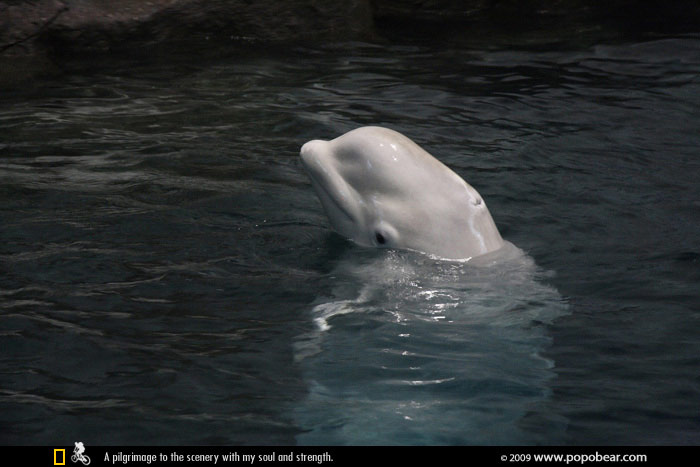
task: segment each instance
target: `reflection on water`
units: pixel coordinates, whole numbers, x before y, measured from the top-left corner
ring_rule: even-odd
[[[345,44],[220,59],[204,64],[120,64],[0,96],[0,330],[0,401],[3,443],[56,444],[60,432],[88,444],[237,444],[369,442],[366,423],[381,417],[381,441],[390,444],[439,443],[695,443],[698,435],[698,276],[700,205],[697,129],[700,122],[700,39],[687,36],[566,51],[490,50]],[[457,171],[484,196],[504,238],[523,249],[541,271],[524,280],[507,268],[481,282],[468,267],[446,275],[443,267],[400,254],[376,255],[334,236],[297,158],[300,145],[311,139],[332,137],[367,123],[400,130]],[[328,330],[321,332],[315,320],[325,304],[333,312],[347,305],[353,312],[327,317]],[[546,320],[531,317],[542,303],[569,307]],[[361,272],[364,263],[391,277]],[[417,429],[404,421],[423,416]]]
[[[532,260],[508,242],[503,249],[468,262],[435,261],[414,252],[370,251],[341,260],[332,273],[336,287],[328,298],[320,297],[310,313],[318,328],[299,337],[294,350],[310,392],[296,410],[298,424],[303,431],[296,440],[304,444],[520,444],[561,440],[565,425],[550,424],[533,433],[523,418],[549,397],[553,363],[542,355],[550,343],[545,328],[568,310],[565,302],[556,290],[537,281],[538,272]]]

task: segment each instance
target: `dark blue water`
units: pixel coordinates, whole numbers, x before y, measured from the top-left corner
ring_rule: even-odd
[[[700,428],[700,37],[687,36],[559,51],[383,46],[352,44],[233,56],[202,63],[117,63],[0,95],[0,441],[4,444],[260,444],[656,444],[698,444]],[[525,252],[487,267],[439,261],[413,253],[367,250],[333,235],[297,157],[305,140],[333,137],[366,124],[387,126],[406,134],[460,174],[482,194],[503,236]]]

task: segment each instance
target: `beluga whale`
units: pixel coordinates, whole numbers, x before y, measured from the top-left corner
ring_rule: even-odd
[[[467,260],[501,249],[505,244],[483,199],[476,190],[453,171],[403,134],[384,127],[368,126],[355,129],[331,140],[313,140],[302,145],[300,153],[302,162],[333,229],[358,245],[411,250],[435,256],[442,259]]]

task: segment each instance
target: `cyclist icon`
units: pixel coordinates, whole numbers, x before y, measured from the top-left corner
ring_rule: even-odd
[[[75,442],[74,454],[70,457],[73,463],[82,462],[86,466],[90,464],[90,460],[89,456],[83,454],[85,451],[84,443],[80,442]]]

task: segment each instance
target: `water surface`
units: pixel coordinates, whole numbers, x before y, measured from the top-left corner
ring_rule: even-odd
[[[385,444],[696,444],[700,438],[700,184],[700,76],[700,39],[694,35],[556,51],[345,44],[225,57],[200,63],[116,63],[0,95],[0,442],[7,444],[204,444],[380,443]],[[486,270],[399,252],[366,250],[333,235],[297,157],[305,140],[330,138],[366,124],[388,126],[409,136],[460,174],[482,194],[503,236],[524,251],[523,260]]]

